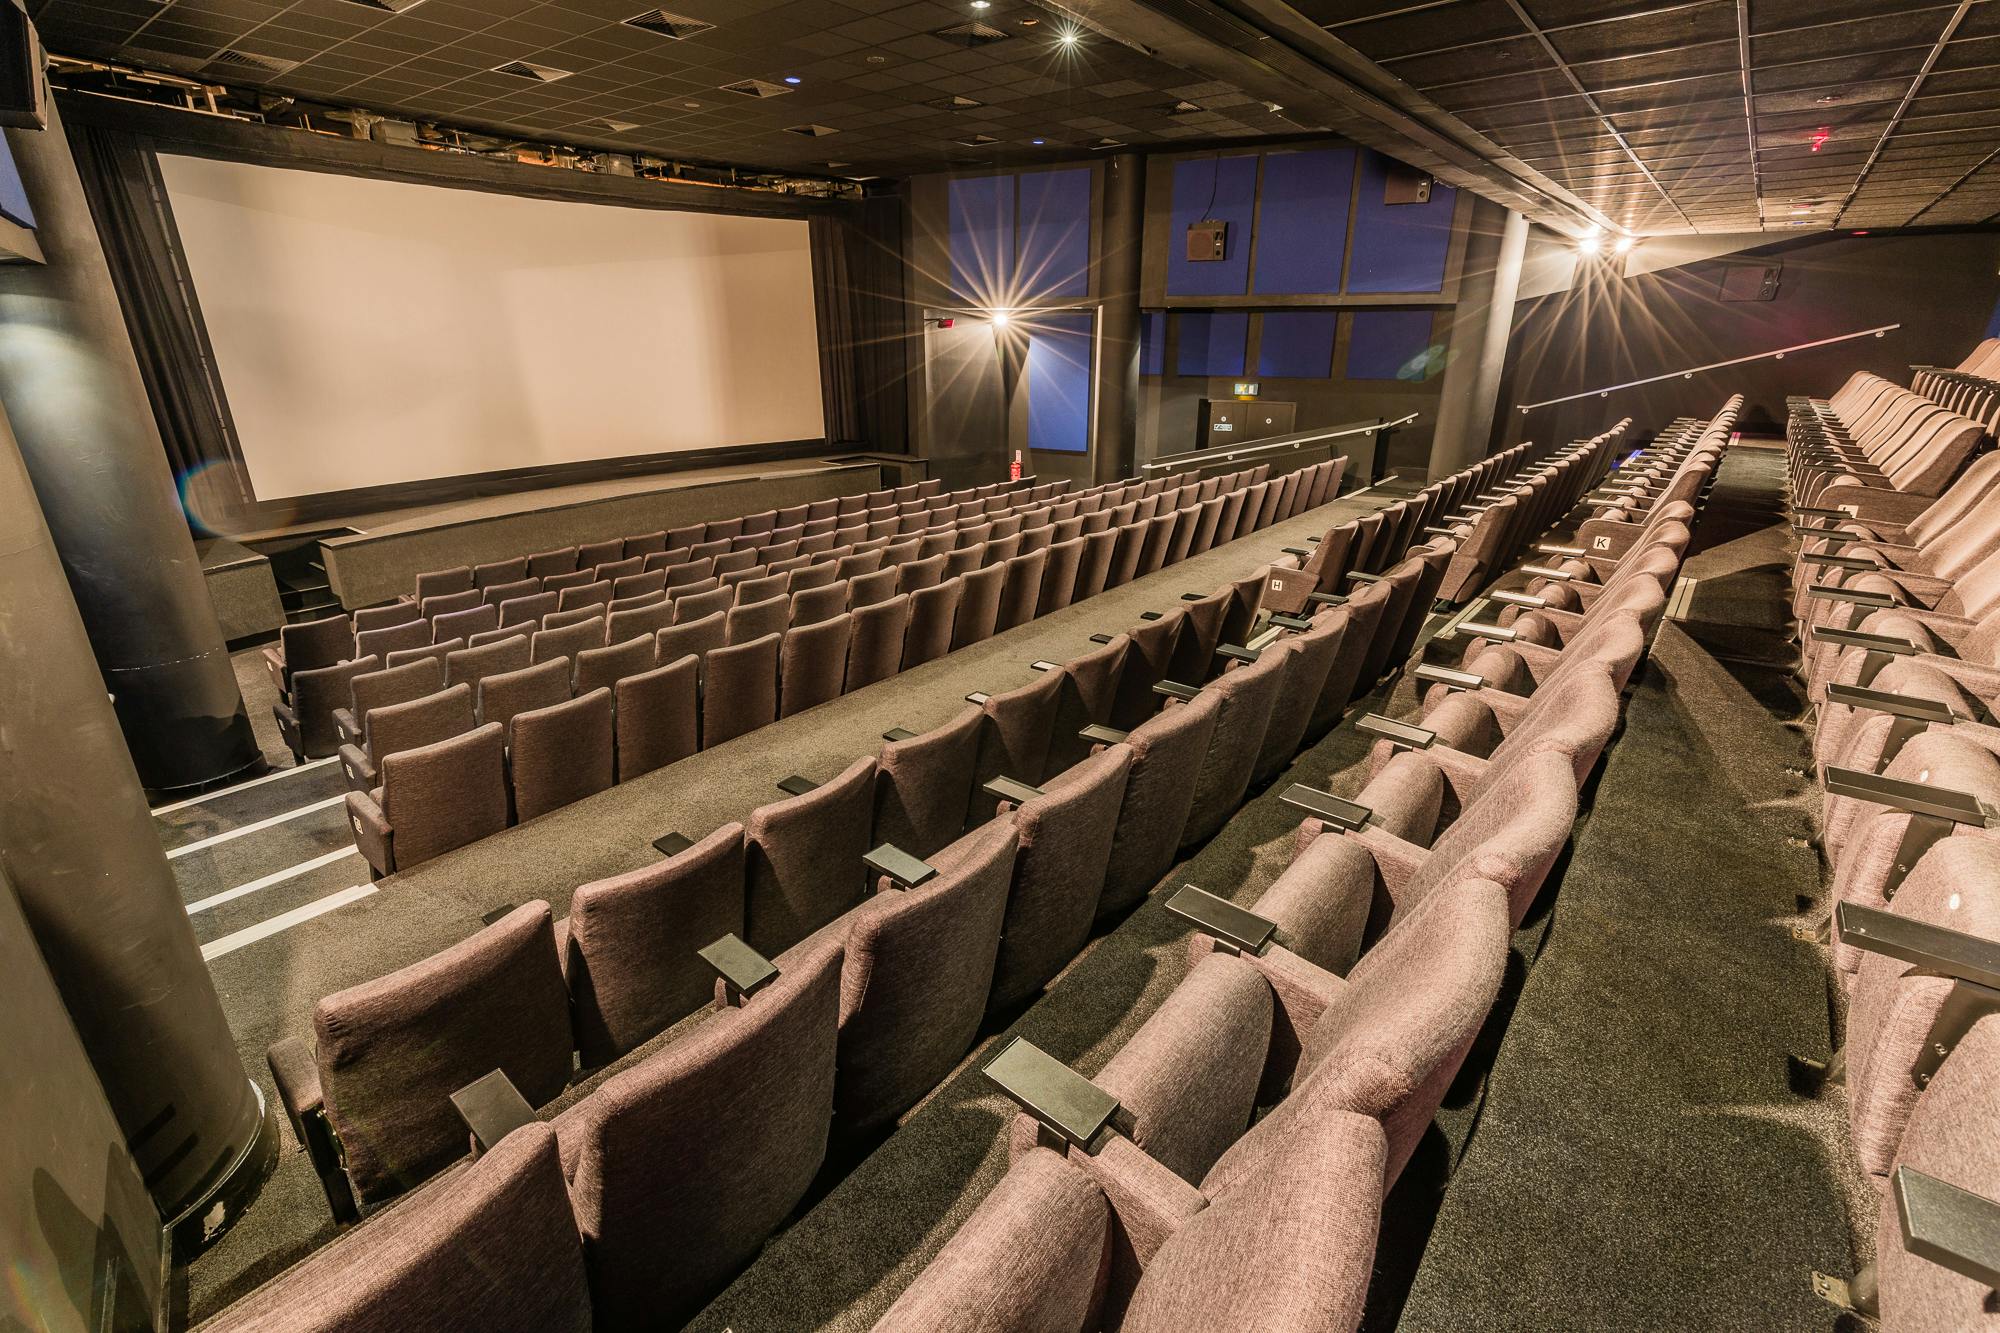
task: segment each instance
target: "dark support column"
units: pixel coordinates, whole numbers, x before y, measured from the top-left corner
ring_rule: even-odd
[[[1120,154],[1105,161],[1099,279],[1101,364],[1099,370],[1095,441],[1095,480],[1100,483],[1131,476],[1136,456],[1141,265],[1144,229],[1144,158],[1136,154]]]
[[[13,436],[0,415],[0,735],[0,860],[150,1192],[169,1221],[240,1178],[263,1121],[261,1101],[241,1063],[91,652],[91,646]]]
[[[1479,198],[1475,205],[1448,348],[1448,363],[1440,398],[1428,469],[1431,479],[1447,475],[1485,456],[1491,439],[1529,225],[1523,215]]]
[[[80,180],[52,104],[48,131],[7,129],[6,140],[21,171],[47,263],[0,265],[0,395],[54,539],[141,782],[164,793],[218,782],[262,764],[220,629],[211,604]]]

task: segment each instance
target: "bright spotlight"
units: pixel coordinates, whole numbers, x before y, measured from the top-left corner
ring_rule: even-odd
[[[1058,35],[1058,43],[1066,48],[1073,48],[1079,43],[1081,35],[1079,29],[1072,27],[1062,30]]]
[[[1635,238],[1628,235],[1621,235],[1614,241],[1613,250],[1615,254],[1624,255],[1630,252],[1636,244]]]
[[[1011,316],[1009,312],[1004,310],[994,310],[990,316],[992,325],[997,329],[1004,329],[1009,325]]]
[[[1577,248],[1580,253],[1586,255],[1596,255],[1601,250],[1601,241],[1597,235],[1591,234],[1580,238],[1577,243]]]

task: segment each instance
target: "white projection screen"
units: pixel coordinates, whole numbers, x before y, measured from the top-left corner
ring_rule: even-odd
[[[250,481],[259,500],[614,458],[818,438],[825,436],[807,222],[556,201],[162,154],[159,163]]]

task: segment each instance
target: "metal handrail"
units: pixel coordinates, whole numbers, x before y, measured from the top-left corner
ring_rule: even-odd
[[[1141,472],[1176,467],[1190,462],[1200,464],[1225,463],[1273,449],[1292,449],[1326,440],[1367,433],[1375,433],[1405,425],[1417,419],[1421,413],[1413,411],[1404,417],[1393,421],[1382,421],[1318,432],[1300,433],[1275,440],[1218,451],[1214,449],[1199,449],[1162,457],[1141,465]]]
[[[1691,379],[1695,374],[1769,358],[1781,359],[1788,353],[1806,350],[1869,336],[1880,338],[1902,326],[1898,323],[1805,343],[1622,383],[1529,404],[1517,404],[1518,411],[1525,414],[1535,409],[1590,397],[1606,397],[1613,392],[1675,378]]]

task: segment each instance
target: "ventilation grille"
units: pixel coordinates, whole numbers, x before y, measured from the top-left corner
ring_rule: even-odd
[[[959,144],[970,147],[984,147],[1000,142],[996,137],[983,134],[976,134],[969,137],[956,140]]]
[[[1092,149],[1107,149],[1125,146],[1125,142],[1107,136],[1099,139],[1091,145]]]
[[[983,106],[983,102],[966,96],[953,95],[928,100],[925,105],[934,109],[945,110],[961,110]]]
[[[716,25],[709,22],[669,12],[663,9],[656,9],[622,20],[624,25],[642,29],[675,40],[682,40],[714,29]]]
[[[202,70],[224,75],[233,74],[257,77],[271,77],[284,74],[296,68],[300,62],[280,59],[227,47],[209,60]]]
[[[542,83],[551,83],[570,76],[571,71],[537,65],[523,61],[512,61],[493,68],[492,72]]]
[[[970,48],[982,47],[1008,39],[1009,33],[978,21],[969,21],[938,30],[933,34],[941,39]]]
[[[836,128],[818,124],[809,123],[785,128],[785,132],[816,138],[829,136],[839,132]]]
[[[1171,116],[1183,116],[1197,114],[1203,112],[1204,108],[1191,101],[1181,100],[1169,107],[1167,113]]]
[[[611,118],[599,118],[595,123],[602,128],[615,133],[624,134],[640,128],[638,123]]]
[[[404,13],[414,9],[425,2],[425,0],[348,0],[348,2],[378,11],[396,14]]]
[[[791,93],[795,90],[788,86],[755,79],[747,79],[738,82],[720,86],[719,90],[757,99],[766,99]]]

